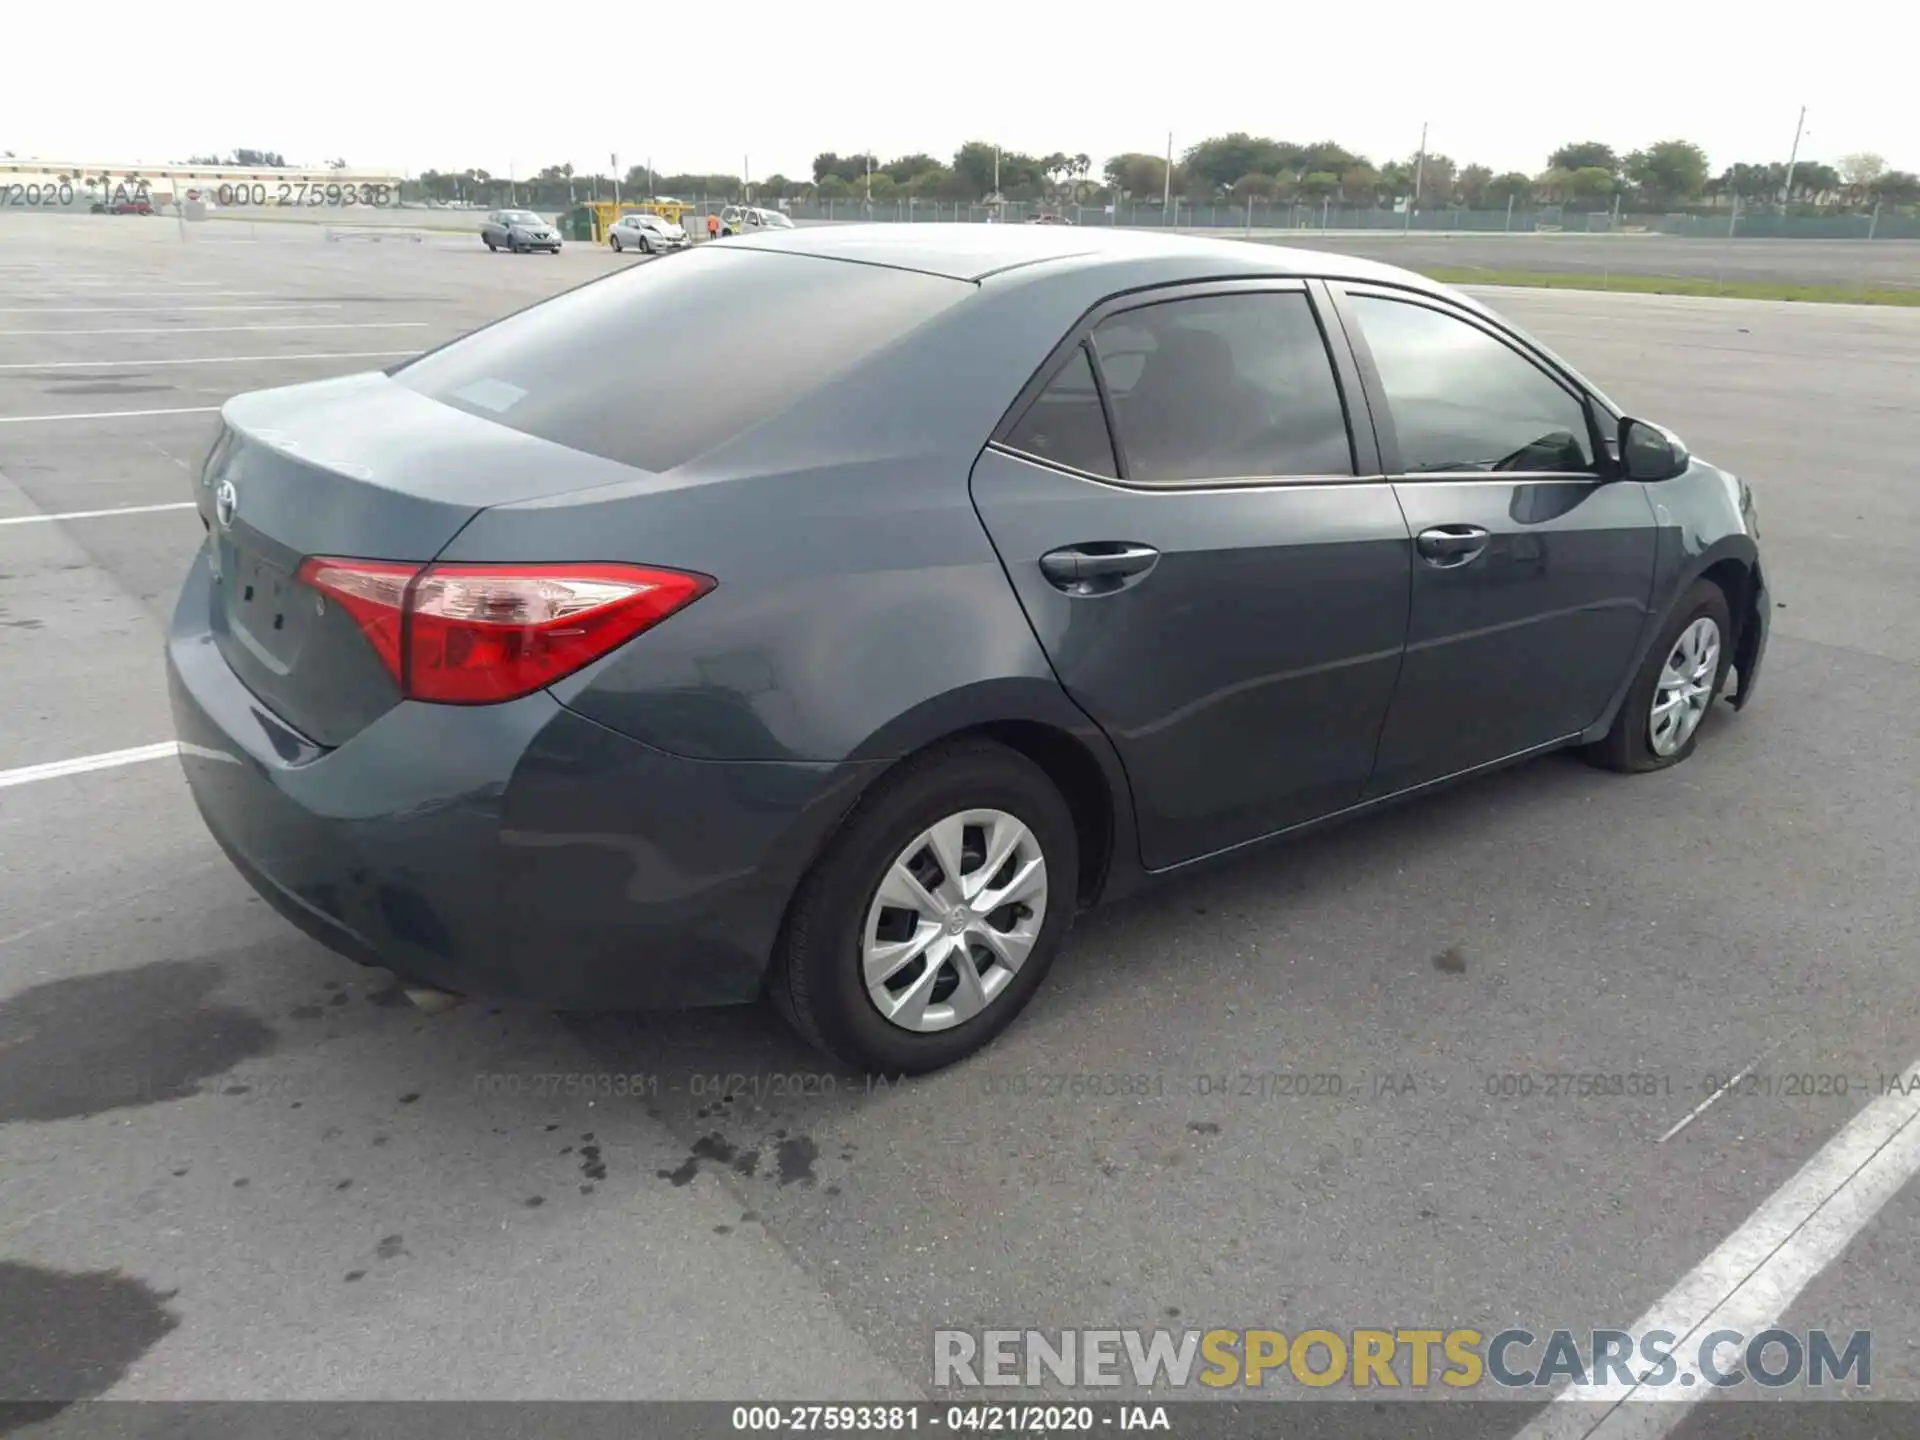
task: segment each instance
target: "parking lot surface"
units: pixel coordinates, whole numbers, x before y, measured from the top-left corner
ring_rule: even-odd
[[[1556,756],[1086,916],[1026,1017],[974,1062],[921,1081],[877,1087],[827,1067],[759,1009],[667,1016],[561,1016],[474,1003],[433,1019],[274,917],[217,853],[168,758],[39,771],[169,741],[159,633],[202,527],[185,502],[223,400],[236,392],[384,365],[626,261],[584,245],[556,257],[487,255],[475,239],[365,245],[73,216],[10,221],[0,285],[0,1398],[906,1397],[929,1393],[936,1327],[1586,1328],[1631,1325],[1707,1263],[1808,1165],[1831,1191],[1852,1174],[1830,1145],[1920,1058],[1913,815],[1920,812],[1920,516],[1912,464],[1920,313],[1573,293],[1487,292],[1622,402],[1755,483],[1776,614],[1765,682],[1749,710],[1711,714],[1699,753],[1678,771],[1623,779]],[[1873,1392],[1920,1400],[1911,1169],[1808,1258],[1780,1324],[1875,1332]],[[639,391],[658,339],[637,336],[633,356],[580,356],[581,365],[632,364]]]

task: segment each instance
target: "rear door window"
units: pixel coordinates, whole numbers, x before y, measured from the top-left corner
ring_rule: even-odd
[[[1096,326],[1091,342],[1107,390],[1128,481],[1151,484],[1199,483],[1211,480],[1354,475],[1354,461],[1345,413],[1324,337],[1304,290],[1231,293],[1156,303],[1118,314]]]
[[[650,471],[673,469],[771,418],[975,292],[968,282],[906,270],[757,251],[706,247],[577,287],[391,371],[395,381],[435,400],[534,436]],[[627,363],[637,343],[657,345],[667,363],[642,367]]]
[[[1085,345],[1076,348],[1071,359],[1038,395],[1007,434],[1003,443],[1013,450],[1070,469],[1107,478],[1118,478],[1109,430]]]

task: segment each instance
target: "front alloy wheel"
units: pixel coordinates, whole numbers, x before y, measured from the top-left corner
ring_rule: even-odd
[[[1734,634],[1728,596],[1712,581],[1701,579],[1690,588],[1664,622],[1657,640],[1646,652],[1606,735],[1587,749],[1588,758],[1609,769],[1631,774],[1667,768],[1688,758],[1701,740],[1704,717],[1725,684],[1729,654],[1727,638]]]
[[[1046,915],[1048,888],[1047,862],[1027,825],[999,809],[977,809],[951,814],[915,837],[893,861],[868,907],[862,943],[862,968],[868,996],[883,1017],[900,1028],[922,1034],[950,1029],[981,1013],[1006,991],[1033,949]]]
[[[1657,683],[1649,717],[1649,745],[1655,754],[1664,758],[1675,754],[1693,735],[1717,691],[1720,676],[1721,634],[1713,616],[1701,615],[1683,630],[1668,654]]]

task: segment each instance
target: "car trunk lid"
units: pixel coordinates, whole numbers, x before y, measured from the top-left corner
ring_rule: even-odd
[[[520,433],[432,400],[375,373],[237,397],[223,409],[224,428],[202,473],[197,503],[209,532],[209,558],[215,574],[208,623],[217,647],[242,683],[280,719],[324,747],[341,745],[401,700],[400,689],[350,612],[297,578],[303,560],[316,556],[426,564],[483,508],[632,477],[632,470]]]

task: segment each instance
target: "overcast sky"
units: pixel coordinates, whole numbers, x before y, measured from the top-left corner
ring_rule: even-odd
[[[1431,148],[1460,162],[1537,172],[1559,142],[1593,138],[1625,151],[1662,138],[1692,138],[1714,165],[1787,158],[1800,105],[1809,106],[1804,159],[1875,150],[1897,168],[1920,169],[1920,109],[1893,71],[1920,51],[1920,7],[1894,0],[1836,0],[1791,11],[1718,6],[1703,0],[1618,0],[1600,7],[1462,0],[1450,4],[1286,5],[1237,0],[1067,5],[1057,0],[975,0],[961,6],[849,0],[512,5],[336,0],[317,5],[158,0],[144,5],[18,4],[9,20],[0,146],[23,156],[152,163],[241,146],[278,150],[296,165],[343,155],[353,166],[531,171],[569,161],[581,172],[652,162],[663,171],[806,175],[817,151],[950,154],[973,137],[1033,152],[1159,152],[1233,129],[1298,141],[1331,138],[1378,161],[1414,153],[1428,121]]]

